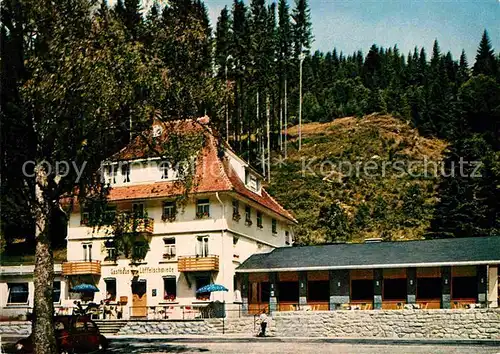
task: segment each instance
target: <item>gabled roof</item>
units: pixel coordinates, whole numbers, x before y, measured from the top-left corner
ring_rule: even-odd
[[[192,194],[222,192],[234,192],[295,223],[297,222],[293,215],[287,211],[262,188],[260,195],[246,188],[225,157],[219,157],[216,137],[206,125],[194,120],[183,120],[164,125],[163,133],[160,139],[168,139],[168,131],[177,128],[176,132],[184,132],[188,133],[199,132],[206,135],[206,143],[197,156],[196,172],[193,181]],[[185,186],[179,181],[165,181],[145,184],[113,187],[109,190],[108,201],[140,200],[154,198],[166,198],[180,195],[185,192]],[[158,153],[149,149],[149,142],[142,137],[136,137],[130,144],[112,157],[110,161],[142,159],[152,157],[157,157]]]
[[[489,237],[479,237],[410,241],[351,244],[332,244],[326,245],[278,248],[269,253],[253,255],[244,262],[237,268],[236,272],[254,272],[308,270],[361,269],[440,266],[457,265],[500,264],[500,236],[491,236]]]

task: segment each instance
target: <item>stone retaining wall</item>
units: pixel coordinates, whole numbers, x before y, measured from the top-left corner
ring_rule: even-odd
[[[9,321],[7,322],[0,322],[0,335],[5,334],[11,335],[28,336],[31,332],[31,322],[25,321]]]
[[[472,310],[394,310],[348,311],[294,312],[275,312],[272,317],[269,330],[270,335],[286,337],[344,337],[409,338],[483,339],[500,339],[500,309],[476,309]],[[209,319],[205,320],[177,321],[130,321],[119,331],[119,335],[155,334],[221,336],[223,331],[223,324],[222,319]],[[224,333],[245,336],[251,336],[257,334],[259,330],[259,325],[254,323],[254,317],[248,316],[239,318],[229,318],[224,321]],[[28,335],[31,330],[30,322],[20,321],[0,322],[0,334],[16,334],[21,336]]]
[[[332,311],[310,312],[277,312],[272,316],[276,326],[275,336],[330,337],[367,337],[390,338],[433,338],[476,339],[500,339],[500,309],[476,309],[474,310],[387,310],[365,311]]]
[[[258,324],[254,325],[254,317],[231,318],[226,318],[224,322],[220,319],[193,320],[191,321],[129,321],[125,326],[121,328],[118,334],[122,335],[153,334],[184,335],[193,335],[220,336],[224,333],[226,334],[255,335],[258,331]]]

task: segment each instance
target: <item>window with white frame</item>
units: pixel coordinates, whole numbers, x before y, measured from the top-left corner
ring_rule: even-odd
[[[165,221],[174,221],[176,218],[176,203],[173,201],[166,201],[163,203],[162,220]]]
[[[83,261],[88,262],[86,261],[91,262],[92,260],[92,244],[90,243],[84,243],[82,244],[83,252]]]
[[[168,179],[169,177],[170,164],[166,161],[162,161],[158,163],[158,167],[160,171],[161,177],[161,179]]]
[[[201,218],[208,218],[210,215],[210,204],[209,199],[198,199],[197,202],[196,217],[200,219]]]
[[[245,183],[247,187],[248,188],[253,191],[255,192],[259,192],[260,190],[260,181],[258,177],[247,170],[245,170]]]
[[[277,221],[276,219],[272,219],[272,232],[273,234],[277,234]]]
[[[129,183],[130,181],[130,164],[126,163],[121,165],[121,171],[123,179],[123,183]]]
[[[116,261],[117,256],[116,249],[115,245],[114,240],[111,239],[107,241],[104,244],[106,252],[106,256],[104,260],[107,261],[113,262]]]
[[[164,300],[169,301],[175,301],[176,299],[177,288],[176,284],[176,280],[175,276],[167,276],[163,278],[164,286]]]
[[[117,291],[116,290],[117,288],[116,283],[116,279],[114,278],[107,278],[109,279],[105,279],[106,293],[106,301],[115,301],[116,299],[116,295]]]
[[[7,304],[26,304],[28,303],[29,293],[29,289],[27,281],[26,283],[9,283],[7,284],[8,288],[8,295]]]
[[[199,275],[198,277],[197,275],[195,279],[196,283],[196,299],[199,300],[209,300],[210,298],[210,293],[198,293],[198,290],[205,286],[206,286],[212,283],[210,276],[206,275]]]
[[[196,251],[196,256],[199,257],[207,257],[209,254],[209,237],[207,236],[198,236],[197,238]]]
[[[175,238],[173,237],[168,237],[170,238],[165,238],[163,239],[164,243],[164,249],[163,258],[166,259],[171,259],[176,257],[176,247]]]
[[[117,166],[113,164],[109,165],[106,165],[104,171],[105,171],[105,175],[106,181],[108,184],[116,184],[117,178],[116,180],[117,174]]]
[[[289,245],[292,244],[292,240],[290,234],[290,232],[289,231],[285,231],[285,244]]]
[[[252,175],[250,175],[249,184],[248,184],[250,189],[256,192],[258,191],[258,180],[256,176]]]
[[[80,225],[88,225],[90,220],[90,208],[88,207],[83,207],[81,210],[81,216]]]

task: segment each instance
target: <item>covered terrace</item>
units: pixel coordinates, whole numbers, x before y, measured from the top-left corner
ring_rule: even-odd
[[[361,310],[382,309],[422,309],[492,307],[498,307],[498,265],[500,261],[500,237],[478,237],[471,238],[394,242],[380,242],[357,244],[333,244],[327,245],[278,248],[269,253],[253,255],[236,269],[240,278],[243,309],[249,313],[257,313],[265,309],[276,311],[357,309]]]

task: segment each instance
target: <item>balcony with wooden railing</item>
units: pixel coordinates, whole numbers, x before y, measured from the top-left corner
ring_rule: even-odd
[[[186,272],[209,271],[219,271],[219,257],[216,255],[209,255],[207,256],[178,256],[178,270],[181,272]]]
[[[131,233],[135,232],[139,233],[152,234],[154,231],[154,218],[142,217],[138,218],[130,217],[125,220],[124,231],[126,233]]]
[[[64,262],[62,265],[62,273],[64,276],[75,275],[101,275],[101,265],[100,261],[73,261],[71,262]]]

